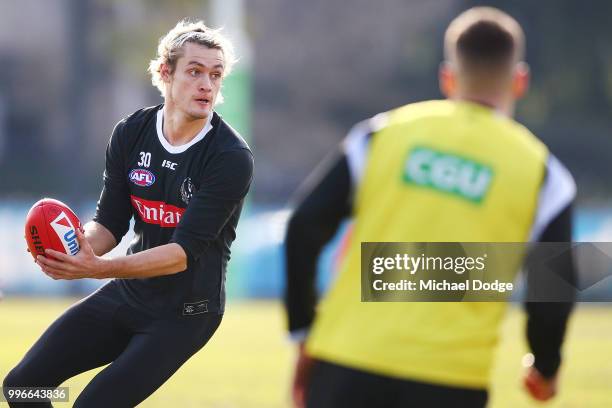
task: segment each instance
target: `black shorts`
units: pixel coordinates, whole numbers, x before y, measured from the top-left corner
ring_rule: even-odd
[[[380,407],[391,408],[443,408],[447,407],[464,408],[482,408],[486,406],[488,395],[486,390],[469,389],[444,386],[393,378],[362,371],[318,360],[313,366],[308,386],[306,406],[310,408],[376,408]]]
[[[178,368],[207,343],[221,322],[222,314],[207,313],[169,318],[158,318],[129,305],[123,298],[115,281],[111,281],[91,295],[72,306],[51,325],[31,348],[16,367],[3,380],[3,387],[57,387],[71,377],[94,368],[109,364],[93,378],[74,402],[74,407],[134,407],[148,397],[176,372]],[[51,407],[51,403],[9,403],[10,407]]]

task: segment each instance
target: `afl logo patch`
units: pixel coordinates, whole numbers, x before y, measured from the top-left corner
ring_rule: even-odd
[[[186,204],[188,204],[196,189],[196,188],[190,177],[187,177],[183,182],[180,188],[180,197],[182,201]]]
[[[155,181],[155,177],[153,173],[147,170],[143,169],[133,169],[129,174],[129,180],[133,183],[139,186],[144,187],[148,187],[152,185]]]

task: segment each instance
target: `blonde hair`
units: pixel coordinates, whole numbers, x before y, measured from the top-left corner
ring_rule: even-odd
[[[190,22],[186,20],[182,20],[164,36],[159,41],[156,58],[150,61],[148,70],[151,75],[152,83],[156,88],[157,86],[163,97],[165,92],[165,85],[161,76],[161,68],[164,64],[168,66],[170,73],[174,73],[178,59],[183,55],[183,48],[185,44],[190,43],[202,45],[212,49],[217,49],[222,52],[224,60],[224,71],[223,76],[226,77],[231,71],[233,66],[236,61],[232,44],[226,37],[221,34],[221,29],[212,29],[206,26],[203,21]],[[219,104],[223,100],[222,95],[219,95],[218,100]]]

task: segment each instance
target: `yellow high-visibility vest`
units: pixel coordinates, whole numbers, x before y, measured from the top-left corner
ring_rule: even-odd
[[[371,134],[354,203],[354,229],[345,259],[336,281],[319,307],[316,319],[307,342],[307,350],[314,357],[370,372],[400,378],[460,387],[483,388],[488,386],[494,351],[505,304],[457,302],[439,303],[416,302],[368,303],[360,301],[360,242],[527,242],[535,215],[539,193],[545,173],[548,150],[536,137],[520,124],[483,106],[468,102],[448,101],[429,101],[405,106],[386,113],[383,124]]]

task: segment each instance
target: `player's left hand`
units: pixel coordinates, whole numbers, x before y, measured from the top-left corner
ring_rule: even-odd
[[[306,405],[306,396],[308,385],[308,381],[310,377],[310,372],[314,361],[306,352],[304,343],[300,343],[298,350],[298,354],[292,387],[292,396],[295,408],[304,408]]]
[[[81,250],[74,256],[63,253],[50,249],[45,250],[45,256],[38,255],[36,262],[41,268],[43,272],[53,279],[60,279],[69,280],[85,278],[104,278],[107,261],[100,257],[96,256],[91,246],[81,231],[76,228],[76,235]]]
[[[531,397],[539,401],[546,401],[554,397],[557,392],[557,375],[549,379],[545,378],[536,368],[532,366],[528,370],[523,380],[526,389]]]

